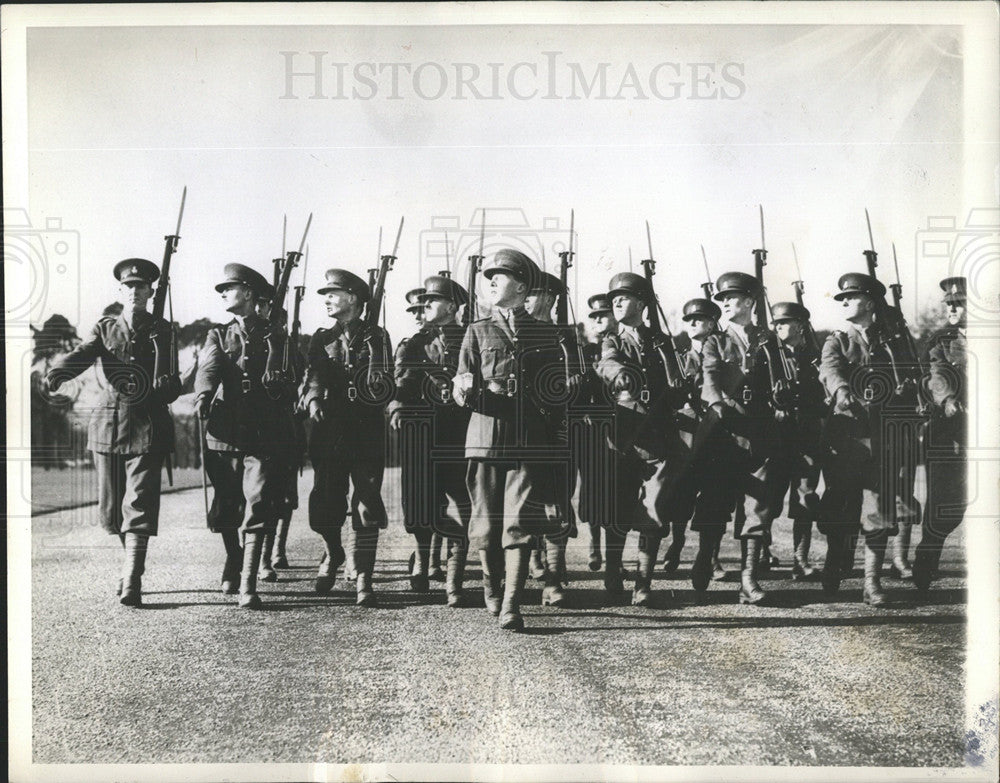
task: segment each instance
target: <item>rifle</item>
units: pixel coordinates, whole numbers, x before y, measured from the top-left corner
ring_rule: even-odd
[[[447,231],[445,231],[445,269],[438,272],[440,276],[450,279],[451,277],[449,244]]]
[[[379,230],[378,248],[377,251],[376,267],[368,269],[368,286],[370,295],[374,291],[375,287],[378,270],[378,266],[380,265],[382,255],[381,251],[382,247],[382,228],[380,225]]]
[[[797,253],[794,243],[792,243],[793,256],[798,277],[792,284],[795,291],[797,303],[804,308],[804,285],[798,260]],[[807,320],[804,326],[805,337],[818,356],[820,352],[820,348],[817,336],[810,320]]]
[[[767,255],[762,206],[759,205],[761,236],[761,248],[752,250],[755,261],[755,275],[758,285],[754,317],[754,324],[764,331],[756,347],[755,355],[763,354],[767,366],[771,403],[776,410],[791,412],[798,408],[798,378],[796,365],[785,355],[777,335],[768,328],[769,305],[763,273]],[[744,402],[749,402],[749,397],[745,396]],[[743,391],[752,393],[749,387]]]
[[[301,284],[294,287],[293,312],[290,338],[286,343],[286,350],[285,371],[296,367],[289,368],[290,356],[291,351],[298,353],[301,329],[300,314],[300,308],[305,292],[305,284],[307,277],[309,247],[307,244],[305,251]],[[297,457],[299,472],[301,477],[304,466],[304,461],[300,450]],[[300,424],[296,424],[296,433],[300,432]],[[296,382],[300,382],[301,378],[296,377]]]
[[[462,326],[469,326],[476,319],[477,311],[476,276],[481,271],[484,259],[485,219],[485,208],[482,208],[482,214],[479,253],[468,257],[469,261],[467,284],[468,301],[463,312]]]
[[[379,267],[376,273],[373,290],[365,312],[365,323],[369,327],[365,341],[368,345],[369,351],[369,360],[367,380],[369,385],[369,389],[373,389],[375,385],[375,348],[373,342],[382,308],[384,298],[387,273],[391,270],[396,259],[405,218],[401,218],[392,253],[388,255],[381,255]],[[391,383],[391,373],[388,365],[387,346],[383,345],[381,352],[383,366],[381,371],[387,376],[389,382],[385,385],[394,387]]]
[[[154,353],[154,387],[162,386],[171,376],[176,375],[178,366],[176,333],[172,321],[166,334],[154,326],[154,331],[150,336]],[[182,197],[175,234],[164,236],[165,245],[159,281],[153,298],[152,315],[154,325],[163,319],[170,286],[170,264],[172,256],[176,251],[180,236],[180,229],[186,198],[186,185],[182,193]]]
[[[653,256],[649,223],[646,220],[646,228],[649,257],[640,262],[649,286],[650,305],[648,308],[650,327],[653,334],[653,343],[663,362],[667,385],[671,389],[682,390],[687,398],[694,403],[695,395],[693,388],[682,372],[680,357],[673,337],[653,286],[656,262]]]
[[[700,245],[706,276],[706,282],[700,284],[706,299],[711,300],[714,290],[714,286],[708,264],[704,246]]]
[[[900,396],[911,391],[915,395],[917,413],[923,415],[931,408],[925,396],[922,381],[924,373],[912,334],[899,306],[902,296],[902,287],[899,279],[897,262],[896,267],[896,283],[891,286],[896,307],[890,306],[884,296],[874,297],[876,317],[880,324],[879,345],[885,349],[895,384],[895,395]],[[868,210],[864,209],[871,248],[864,251],[869,275],[877,281],[876,269],[878,264]],[[895,248],[893,244],[894,263],[896,261]]]
[[[288,251],[286,261],[282,266],[280,275],[270,303],[268,319],[268,329],[264,337],[269,349],[262,383],[267,387],[278,386],[288,381],[287,326],[287,314],[284,310],[284,302],[292,269],[298,264],[298,260],[302,257],[308,232],[311,225],[312,213],[310,213],[298,251]]]
[[[570,233],[568,250],[559,253],[560,261],[560,282],[561,288],[556,304],[556,324],[567,328],[558,330],[560,348],[564,356],[565,373],[568,384],[572,375],[568,344],[569,336],[568,332],[570,309],[573,304],[569,301],[568,284],[568,269],[572,266],[574,233],[575,212],[571,209]],[[587,364],[580,343],[575,334],[575,326],[576,322],[574,313],[573,321],[574,327],[574,343],[576,351],[577,373],[582,373],[586,370]]]

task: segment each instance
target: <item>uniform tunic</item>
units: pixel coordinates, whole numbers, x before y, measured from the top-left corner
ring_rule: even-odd
[[[465,444],[465,455],[470,461],[466,480],[473,506],[469,530],[470,548],[483,550],[531,545],[533,536],[542,535],[553,537],[568,534],[568,524],[559,504],[555,467],[564,457],[564,447],[558,445],[559,433],[565,426],[564,366],[554,326],[536,321],[521,307],[506,315],[497,307],[490,318],[474,322],[466,331],[460,352],[458,374],[472,374],[474,384],[465,404],[471,409]]]
[[[401,416],[400,440],[402,508],[407,532],[429,536],[434,532],[448,536],[464,538],[467,534],[471,502],[465,482],[467,463],[463,452],[470,411],[457,405],[451,397],[451,383],[456,371],[465,328],[456,322],[439,326],[428,324],[397,348],[395,369],[396,397],[390,408]],[[457,516],[449,513],[449,500],[456,505]]]
[[[243,532],[270,532],[274,530],[287,484],[287,468],[294,451],[294,432],[292,424],[293,388],[288,384],[268,389],[262,384],[268,353],[266,338],[268,323],[256,315],[247,315],[242,326],[236,318],[228,324],[210,329],[200,355],[194,389],[199,398],[211,397],[211,406],[206,425],[206,440],[210,455],[206,455],[205,466],[216,492],[208,522],[211,530],[220,532],[242,526]]]
[[[174,425],[168,406],[180,393],[179,379],[174,377],[164,389],[152,390],[154,354],[148,338],[153,328],[170,328],[163,318],[155,324],[150,313],[136,313],[131,328],[122,315],[101,318],[85,341],[53,364],[47,378],[52,385],[78,376],[94,363],[100,361],[101,396],[91,415],[88,427],[88,447],[93,453],[99,481],[99,508],[102,527],[112,535],[129,532],[151,535],[157,534],[162,464],[166,456],[174,447]]]
[[[601,356],[601,344],[587,343],[581,346],[588,366],[577,404],[571,407],[569,419],[569,436],[573,469],[579,474],[578,515],[584,523],[608,525],[612,519],[615,494],[614,487],[614,453],[608,444],[613,432],[614,418],[614,407],[605,387],[597,373],[597,369]]]
[[[843,387],[853,392],[855,401],[848,406],[834,409],[826,425],[823,475],[826,487],[820,506],[819,530],[825,534],[851,534],[861,527],[867,535],[881,532],[896,533],[898,520],[914,516],[911,479],[916,455],[916,435],[920,421],[915,419],[913,401],[896,397],[891,371],[873,344],[879,338],[876,325],[868,335],[853,325],[845,331],[836,331],[827,338],[822,351],[820,379],[831,398]]]
[[[320,403],[324,419],[313,423],[309,447],[315,481],[309,500],[310,527],[323,536],[342,527],[350,509],[353,530],[376,530],[387,526],[388,520],[381,492],[385,464],[387,433],[385,410],[394,393],[392,352],[388,334],[379,326],[370,326],[359,318],[346,325],[336,324],[332,328],[316,330],[309,346],[303,404],[307,410],[314,400]],[[349,482],[355,489],[349,500]]]

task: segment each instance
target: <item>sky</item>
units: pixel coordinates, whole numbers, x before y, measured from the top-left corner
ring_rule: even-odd
[[[229,320],[213,287],[227,262],[243,262],[270,276],[270,260],[281,254],[283,217],[288,215],[288,249],[296,247],[310,212],[308,280],[301,322],[306,333],[328,323],[318,295],[323,270],[341,266],[363,275],[377,257],[379,228],[388,253],[401,216],[406,221],[387,293],[389,329],[395,340],[413,331],[402,296],[443,264],[446,229],[451,266],[462,279],[486,209],[486,254],[505,244],[524,247],[551,271],[575,213],[574,305],[582,318],[588,295],[605,289],[610,276],[647,257],[645,222],[649,221],[658,274],[654,284],[667,312],[675,315],[703,281],[702,245],[712,273],[753,270],[752,250],[761,246],[758,204],[765,216],[770,301],[793,299],[793,243],[817,329],[840,326],[840,308],[832,299],[840,274],[864,270],[867,207],[884,281],[892,276],[892,242],[897,247],[907,317],[939,300],[938,280],[952,273],[955,259],[924,253],[929,219],[940,233],[950,220],[963,224],[963,43],[960,27],[900,25],[688,25],[81,27],[29,29],[27,42],[29,221],[49,260],[32,268],[46,294],[31,316],[35,324],[57,311],[87,330],[117,292],[110,268],[121,258],[139,256],[161,261],[164,235],[174,230],[182,187],[189,189],[179,245],[172,262],[174,318],[183,324],[199,317]],[[52,264],[55,245],[65,250],[66,264]]]

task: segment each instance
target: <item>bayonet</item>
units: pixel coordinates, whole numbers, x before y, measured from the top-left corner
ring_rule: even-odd
[[[182,197],[175,234],[175,238],[179,239],[180,235],[180,229],[185,205],[186,199],[186,186],[184,186],[182,193]]]
[[[701,285],[706,299],[711,299],[714,287],[710,271],[707,260],[707,256],[703,245],[700,245],[700,247],[706,274],[706,282]]]

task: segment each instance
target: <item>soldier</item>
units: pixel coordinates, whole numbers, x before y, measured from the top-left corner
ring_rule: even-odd
[[[921,542],[917,545],[913,571],[913,581],[918,590],[927,591],[935,577],[946,538],[963,520],[968,503],[967,492],[967,413],[968,397],[966,291],[966,277],[951,277],[941,281],[940,286],[944,290],[948,324],[931,337],[928,350],[929,378],[927,384],[935,409],[930,421],[926,438],[927,500],[924,510]]]
[[[733,517],[735,537],[741,541],[741,576],[740,603],[756,605],[767,597],[757,580],[763,543],[769,537],[772,520],[781,512],[790,477],[789,428],[782,411],[777,409],[773,395],[774,383],[792,371],[786,367],[787,354],[767,329],[752,323],[754,308],[762,306],[760,282],[753,276],[733,271],[718,278],[714,299],[720,302],[729,322],[725,331],[708,337],[704,343],[702,400],[710,407],[697,435],[716,463],[716,480],[708,484],[702,494],[706,507],[702,512],[703,519],[692,526],[708,534],[701,538],[691,577],[696,589],[704,589],[711,575],[711,543],[721,535],[729,518]]]
[[[560,404],[549,400],[548,393],[554,373],[564,371],[555,328],[532,319],[523,306],[539,270],[527,256],[514,249],[500,249],[483,273],[489,281],[489,298],[494,310],[490,317],[475,322],[465,331],[455,383],[455,401],[472,409],[464,453],[470,461],[466,478],[472,505],[469,534],[470,548],[479,551],[484,575],[484,592],[487,609],[498,617],[501,629],[522,630],[525,624],[520,613],[520,594],[526,581],[530,549],[536,536],[566,536],[567,528],[557,509],[559,498],[549,456],[562,425]],[[501,568],[507,573],[501,604]]]
[[[177,375],[154,379],[154,356],[150,337],[160,330],[172,328],[164,319],[156,323],[146,308],[160,271],[155,264],[145,259],[133,258],[119,262],[114,269],[124,307],[120,315],[101,317],[87,340],[55,362],[46,377],[46,387],[56,391],[62,383],[76,377],[99,360],[104,381],[101,401],[94,409],[88,426],[88,448],[92,451],[99,482],[99,514],[102,527],[110,534],[118,536],[126,553],[118,588],[121,605],[141,607],[141,583],[149,537],[157,535],[162,466],[174,447],[174,425],[168,406],[180,393],[180,380]]]
[[[822,574],[824,591],[831,596],[837,592],[843,574],[849,570],[853,559],[853,538],[860,530],[865,538],[864,602],[876,607],[885,605],[880,576],[889,536],[897,534],[899,518],[913,513],[906,503],[910,493],[905,480],[913,456],[897,448],[892,440],[884,437],[884,425],[889,417],[908,411],[912,415],[911,403],[893,391],[891,358],[882,346],[886,330],[876,319],[876,298],[885,296],[885,286],[867,274],[847,273],[840,278],[835,299],[843,303],[848,329],[831,334],[823,346],[820,377],[834,404],[826,429],[826,440],[829,450],[823,471],[826,488],[820,504],[820,531],[828,537],[828,551]],[[882,467],[899,466],[887,476]]]
[[[405,529],[415,537],[417,549],[410,559],[410,587],[418,592],[427,592],[434,537],[447,537],[449,542],[446,587],[448,605],[456,608],[464,605],[462,590],[467,554],[467,537],[471,503],[465,481],[464,446],[470,412],[451,399],[451,381],[458,367],[458,357],[465,329],[454,319],[458,308],[469,300],[464,288],[447,277],[433,276],[427,278],[419,296],[424,310],[424,327],[406,342],[402,351],[397,351],[396,376],[396,397],[390,407],[390,426],[399,433],[403,458],[400,475]],[[457,507],[457,518],[448,514],[449,500]]]
[[[386,452],[386,429],[385,410],[392,397],[392,351],[388,334],[374,321],[361,320],[362,311],[371,295],[368,285],[357,275],[339,268],[326,271],[326,285],[317,292],[325,297],[327,313],[336,323],[331,329],[318,329],[310,342],[304,401],[313,423],[309,454],[314,468],[314,486],[309,499],[310,527],[322,536],[327,549],[318,569],[314,590],[322,595],[328,593],[334,584],[337,570],[346,560],[341,537],[342,528],[350,508],[354,541],[353,554],[358,606],[376,606],[372,582],[380,527],[387,527],[387,515],[381,494]],[[354,493],[349,496],[349,481]]]
[[[646,307],[655,307],[653,291],[645,277],[631,273],[619,273],[610,280],[608,293],[618,325],[617,333],[604,337],[598,373],[616,399],[614,432],[611,444],[615,451],[615,512],[606,532],[606,556],[605,589],[615,597],[622,593],[622,553],[628,531],[635,530],[640,533],[637,571],[632,599],[634,605],[647,606],[651,599],[652,571],[664,530],[676,513],[677,483],[687,454],[680,437],[674,411],[681,404],[679,396],[667,383],[665,359],[657,348],[653,331],[642,323],[642,315]]]
[[[597,374],[603,339],[617,330],[610,298],[601,292],[588,298],[589,311],[586,334],[589,340],[581,345],[589,367],[583,392],[587,401],[584,431],[571,430],[571,437],[577,432],[583,436],[573,438],[572,455],[580,478],[578,508],[580,518],[588,524],[591,535],[588,562],[591,571],[600,571],[603,565],[601,546],[601,526],[611,519],[613,498],[614,454],[607,444],[613,422],[613,409]]]
[[[692,344],[683,356],[682,371],[699,393],[702,385],[702,356],[705,340],[710,336],[718,333],[718,323],[721,316],[721,309],[709,299],[697,298],[685,303],[682,309],[682,320]],[[688,506],[671,525],[671,542],[664,557],[664,572],[671,575],[678,569],[685,540],[685,530],[692,513],[696,514],[699,506],[696,500],[705,481],[715,481],[703,460],[692,460],[689,466],[689,494],[685,502]],[[689,447],[693,447],[694,437],[704,412],[697,401],[689,400],[679,412],[678,421],[680,429]],[[719,562],[718,553],[720,539],[716,538],[712,544],[713,579],[722,579],[727,574]]]
[[[215,454],[204,462],[216,492],[209,520],[210,528],[222,534],[228,555],[223,574],[223,592],[232,593],[236,573],[240,574],[238,606],[254,610],[262,606],[256,587],[264,535],[274,533],[279,508],[287,482],[287,468],[294,447],[291,420],[293,395],[286,381],[266,377],[271,326],[257,314],[256,303],[270,287],[263,275],[245,265],[232,263],[224,266],[224,280],[215,286],[234,320],[209,330],[198,363],[195,385],[197,414],[205,423],[207,448]],[[239,553],[239,536],[243,541],[241,570],[234,561]]]
[[[412,315],[418,328],[422,327],[424,322],[424,306],[419,297],[425,292],[425,288],[419,287],[407,292],[405,296],[407,303],[406,311]],[[400,349],[397,347],[397,357],[400,353]]]

